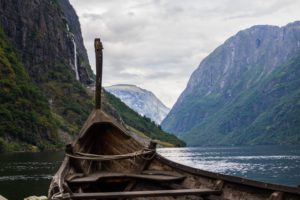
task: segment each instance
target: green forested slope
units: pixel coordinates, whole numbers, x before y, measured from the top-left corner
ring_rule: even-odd
[[[134,111],[125,104],[118,98],[111,94],[107,92],[105,92],[105,96],[107,100],[117,111],[118,112],[125,123],[126,124],[140,131],[150,138],[155,139],[173,144],[176,146],[185,146],[185,143],[181,140],[180,140],[174,135],[168,133],[162,130],[160,126],[158,126],[152,121],[149,118],[140,116],[139,114]]]
[[[9,43],[1,28],[0,31],[0,108],[0,152],[6,150],[19,150],[32,148],[28,144],[36,145],[42,149],[46,146],[57,144],[57,136],[55,120],[53,118],[47,100],[41,91],[37,87],[33,85],[20,60],[20,59],[15,50]],[[41,139],[43,138],[47,138],[47,140]]]
[[[253,87],[246,89],[232,101],[209,117],[202,123],[194,128],[188,133],[184,137],[189,144],[194,145],[202,144],[205,145],[212,145],[219,144],[223,145],[234,144],[238,145],[247,144],[251,145],[256,144],[300,144],[300,53],[287,63],[278,67],[271,75],[265,78]]]

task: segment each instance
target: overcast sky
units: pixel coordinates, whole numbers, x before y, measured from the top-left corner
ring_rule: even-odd
[[[258,24],[283,25],[300,19],[300,0],[294,0],[169,0],[70,0],[78,15],[80,20],[85,44],[93,70],[95,70],[94,51],[93,46],[94,38],[100,37],[104,45],[104,67],[103,82],[104,86],[116,84],[133,84],[151,91],[170,108],[185,88],[191,74],[198,66],[202,59],[220,45],[229,37],[241,30]]]

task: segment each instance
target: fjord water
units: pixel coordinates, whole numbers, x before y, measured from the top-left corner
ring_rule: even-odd
[[[166,157],[176,162],[197,168],[209,171],[252,179],[260,181],[291,186],[296,186],[300,185],[300,146],[282,146],[276,145],[274,146],[257,146],[235,147],[206,147],[184,148],[172,148],[160,149],[160,153]]]
[[[60,165],[64,155],[62,152],[42,152],[38,153],[14,153],[0,154],[0,194],[10,200],[19,200],[24,199],[24,197],[35,195],[39,196],[43,195],[47,195],[47,191],[52,177],[57,170]]]
[[[238,176],[256,180],[287,185],[296,186],[300,184],[300,146],[253,146],[249,147],[198,147],[176,148],[170,148],[158,149],[159,153],[168,158],[177,162],[193,167],[225,174]],[[0,194],[11,200],[17,200],[32,195],[47,195],[47,191],[52,177],[60,165],[64,155],[64,152],[42,152],[40,153],[16,153],[0,154]]]

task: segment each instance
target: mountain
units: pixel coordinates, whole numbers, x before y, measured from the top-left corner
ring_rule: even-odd
[[[0,27],[2,31],[3,51],[3,58],[1,68],[3,77],[7,77],[6,82],[2,81],[1,90],[1,105],[0,109],[6,113],[0,123],[1,128],[0,133],[1,140],[3,144],[15,144],[6,146],[16,150],[23,150],[30,149],[31,147],[40,149],[49,148],[56,148],[56,146],[71,140],[72,136],[76,134],[80,129],[81,124],[85,121],[92,107],[92,102],[88,93],[84,86],[93,82],[94,76],[90,67],[83,44],[78,18],[74,10],[72,13],[67,15],[61,4],[69,4],[69,9],[73,9],[67,0],[61,0],[59,5],[57,0],[23,1],[11,0],[13,1],[0,0]],[[77,23],[68,23],[72,21]]]
[[[106,90],[114,95],[119,98],[127,105],[141,115],[149,118],[158,124],[162,123],[161,122],[165,117],[169,111],[170,109],[165,106],[153,93],[147,90],[138,87],[134,85],[120,84],[119,85],[115,85],[107,87],[105,87],[105,91]]]
[[[0,152],[7,151],[32,151],[61,148],[65,143],[69,143],[78,133],[93,108],[93,93],[88,86],[94,82],[94,78],[83,42],[80,25],[75,11],[68,0],[42,0],[36,1],[0,0],[0,129]],[[174,136],[166,133],[150,122],[145,122],[142,126],[124,125],[137,131],[146,131],[143,134],[159,138],[165,142],[173,142],[177,145],[185,144]],[[131,113],[121,115],[116,107],[120,102],[109,99],[103,102],[103,109],[121,122],[129,121]],[[143,119],[136,113],[139,121]],[[127,108],[120,106],[123,110]]]
[[[282,27],[264,25],[256,26],[241,31],[227,40],[202,61],[199,66],[193,73],[185,89],[170,112],[162,123],[163,129],[176,134],[182,138],[190,145],[239,145],[274,144],[300,144],[300,100],[300,22],[295,22]]]

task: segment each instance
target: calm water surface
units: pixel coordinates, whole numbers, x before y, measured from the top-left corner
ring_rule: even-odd
[[[64,156],[63,152],[42,152],[40,153],[18,153],[0,154],[0,194],[9,199],[10,200],[22,200],[26,197],[33,195],[47,195],[47,191],[52,177],[59,167]]]
[[[158,149],[159,153],[170,159],[183,164],[210,171],[231,175],[239,176],[266,182],[277,183],[286,185],[295,186],[300,184],[300,146],[256,146],[254,147],[208,147],[186,148],[178,148]],[[47,195],[47,191],[52,177],[59,167],[64,156],[63,152],[43,152],[41,153],[18,153],[0,154],[0,194],[11,200],[18,200],[31,195]]]

